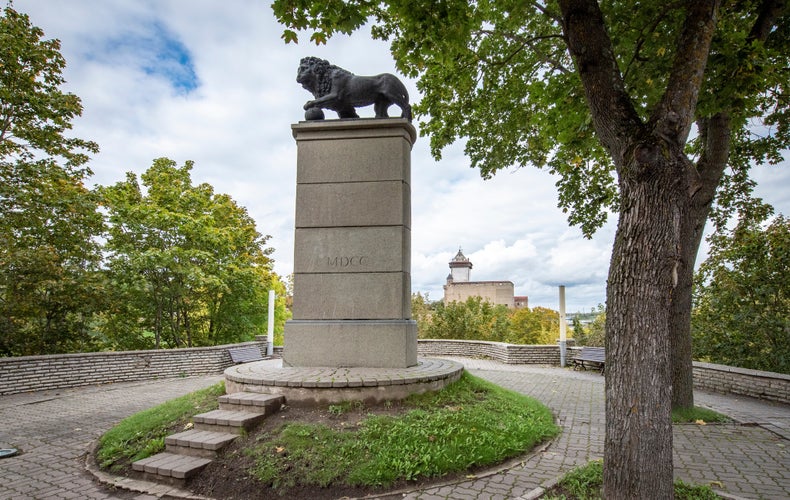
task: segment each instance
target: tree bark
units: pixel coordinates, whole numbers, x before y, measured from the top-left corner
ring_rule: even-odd
[[[685,157],[676,153],[670,163],[658,154],[649,159],[654,168],[644,176],[624,177],[620,182],[622,204],[610,267],[607,290],[606,341],[606,432],[604,452],[604,491],[607,499],[624,499],[643,498],[660,499],[673,498],[671,403],[671,378],[669,320],[678,258],[679,220],[688,202],[678,185],[684,183]]]
[[[699,174],[699,187],[693,195],[687,215],[682,219],[680,233],[681,242],[678,271],[678,284],[674,291],[671,304],[670,331],[672,346],[672,409],[689,408],[694,407],[693,385],[692,342],[690,330],[694,269],[706,222],[708,217],[729,156],[729,150],[731,135],[730,116],[724,113],[720,113],[710,118],[698,120],[698,125],[703,145],[703,151],[696,170]]]
[[[675,59],[665,94],[646,124],[640,120],[625,90],[600,9],[594,0],[559,0],[566,43],[582,82],[597,136],[611,156],[617,170],[621,204],[607,287],[606,348],[606,431],[604,455],[604,493],[608,499],[670,499],[674,497],[672,459],[672,429],[671,425],[672,379],[670,320],[674,293],[678,283],[683,251],[682,231],[690,227],[692,199],[700,189],[699,173],[683,151],[694,116],[718,9],[718,0],[687,3],[686,19],[677,46],[682,47]]]

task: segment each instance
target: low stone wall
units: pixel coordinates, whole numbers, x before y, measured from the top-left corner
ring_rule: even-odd
[[[423,356],[442,356],[484,357],[508,364],[537,364],[560,365],[560,351],[558,345],[517,345],[497,342],[454,340],[437,340],[419,339],[418,344],[418,355]],[[567,352],[568,360],[572,359],[576,348],[568,348]]]
[[[790,375],[701,362],[693,362],[693,369],[694,387],[696,388],[729,394],[741,395],[788,404],[790,404]]]
[[[41,390],[60,389],[89,385],[209,374],[220,373],[233,364],[227,348],[258,344],[264,357],[266,353],[266,340],[257,341],[210,347],[112,352],[104,352],[0,358],[0,395],[4,395]]]
[[[693,362],[694,387],[699,389],[722,393],[747,396],[786,404],[790,404],[790,376],[782,374],[700,362]],[[452,340],[428,340],[422,339],[418,341],[419,356],[442,356],[483,357],[509,364],[537,364],[560,365],[559,345],[515,345],[495,342]],[[566,353],[567,357],[566,362],[570,365],[581,347],[568,347]]]
[[[211,347],[35,356],[0,358],[0,396],[24,392],[75,387],[87,385],[220,373],[232,364],[227,349],[252,344],[260,347],[262,355],[266,355],[266,339],[265,335],[252,342]],[[699,362],[694,362],[694,386],[699,389],[752,397],[790,405],[790,376],[781,374]],[[418,354],[425,357],[436,356],[482,357],[508,364],[527,364],[560,365],[559,345],[516,345],[496,342],[451,340],[431,340],[419,339]],[[570,364],[581,347],[567,347],[567,363]],[[275,347],[274,356],[281,355],[282,347]]]

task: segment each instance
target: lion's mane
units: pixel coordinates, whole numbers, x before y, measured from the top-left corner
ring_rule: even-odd
[[[313,56],[303,58],[302,63],[306,63],[311,72],[316,75],[317,83],[317,88],[313,90],[315,98],[322,97],[330,93],[332,84],[332,76],[338,73],[342,74],[353,75],[351,72],[340,67],[332,64],[329,61]]]

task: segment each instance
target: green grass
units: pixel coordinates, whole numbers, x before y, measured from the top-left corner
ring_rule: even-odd
[[[544,500],[602,500],[603,474],[603,461],[596,460],[573,470],[567,474],[561,479],[556,487],[540,498]],[[690,485],[679,480],[674,483],[675,500],[717,500],[721,498],[707,486]]]
[[[273,433],[258,436],[257,443],[245,452],[256,461],[250,474],[265,484],[284,489],[301,485],[388,486],[398,481],[441,476],[499,462],[522,453],[559,432],[548,409],[536,400],[500,388],[464,373],[460,380],[441,391],[409,397],[404,404],[408,411],[400,416],[368,416],[353,430],[334,430],[322,425],[286,423]],[[335,405],[333,412],[347,411],[342,405]]]
[[[718,413],[712,410],[696,406],[692,408],[676,409],[672,411],[672,419],[673,423],[726,423],[732,421],[726,416]]]
[[[216,409],[218,405],[218,397],[224,393],[224,381],[213,386],[178,398],[128,417],[102,436],[97,454],[97,461],[101,467],[117,471],[128,463],[145,458],[165,449],[164,439],[175,428],[182,429],[189,421],[193,415]]]

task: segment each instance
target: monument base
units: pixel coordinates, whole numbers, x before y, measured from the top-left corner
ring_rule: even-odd
[[[292,367],[362,367],[385,368],[405,368],[417,365],[417,323],[412,320],[291,320],[286,322],[284,335],[283,366]]]

